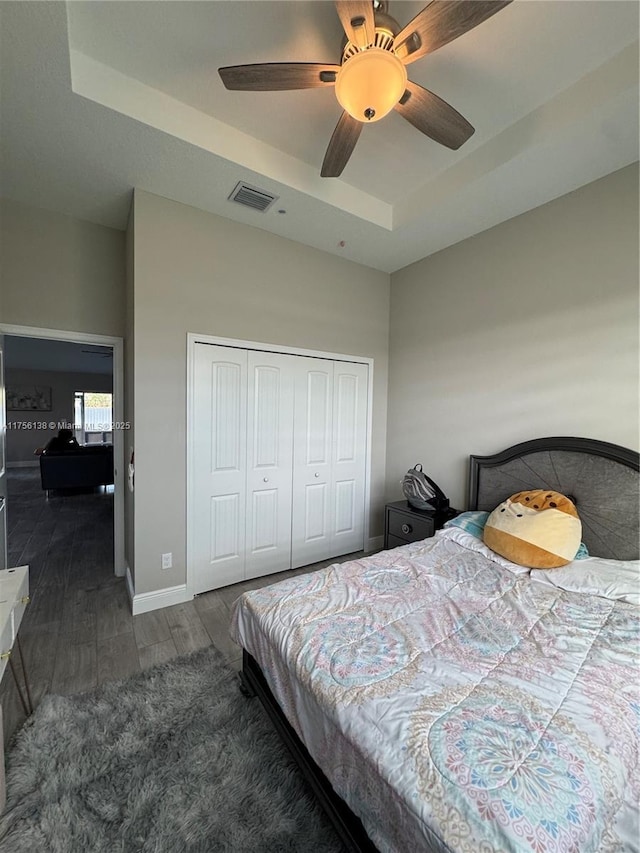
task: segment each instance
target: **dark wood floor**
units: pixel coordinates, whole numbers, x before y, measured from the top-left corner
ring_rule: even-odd
[[[200,595],[192,601],[132,617],[124,579],[113,575],[113,493],[101,491],[89,494],[53,495],[47,501],[41,488],[38,469],[10,469],[8,477],[8,542],[10,566],[30,565],[30,599],[19,634],[35,705],[49,692],[67,694],[87,691],[108,680],[121,678],[154,664],[213,643],[236,669],[240,669],[241,651],[228,635],[230,607],[241,592],[349,558],[345,557],[246,582]],[[0,702],[3,708],[5,744],[26,719],[8,667],[0,685]]]

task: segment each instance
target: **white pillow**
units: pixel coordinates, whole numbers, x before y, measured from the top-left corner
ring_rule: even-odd
[[[543,579],[556,587],[567,591],[593,595],[640,605],[640,561],[620,561],[594,557],[590,557],[579,561],[574,561],[562,567],[542,570],[531,569],[531,579]]]
[[[524,575],[529,574],[532,570],[528,567],[516,564],[502,557],[485,545],[481,538],[465,529],[454,526],[450,526],[437,531],[436,535],[445,538],[451,539],[467,549],[481,554],[492,562],[497,564],[517,575]]]

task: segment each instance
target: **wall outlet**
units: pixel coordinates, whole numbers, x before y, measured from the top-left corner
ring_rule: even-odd
[[[172,568],[172,553],[163,553],[161,559],[161,565],[163,570]]]

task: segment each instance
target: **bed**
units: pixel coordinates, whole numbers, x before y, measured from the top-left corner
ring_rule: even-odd
[[[286,580],[243,595],[234,605],[231,634],[243,648],[243,676],[247,689],[258,694],[349,850],[406,853],[410,851],[577,851],[638,850],[640,788],[638,742],[640,711],[636,657],[640,632],[640,609],[619,591],[618,578],[636,576],[638,552],[638,453],[595,440],[561,437],[526,442],[489,457],[470,457],[469,509],[491,510],[515,491],[548,487],[572,496],[581,515],[591,574],[607,570],[614,580],[605,591],[564,584],[548,572],[533,573],[497,556],[469,531],[450,526],[430,539]]]

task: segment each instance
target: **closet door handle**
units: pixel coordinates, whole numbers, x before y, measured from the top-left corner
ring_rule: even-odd
[[[266,483],[269,482],[269,478],[268,477],[264,477],[262,481]]]
[[[319,478],[320,475],[317,471],[314,476],[316,477],[314,478]]]

